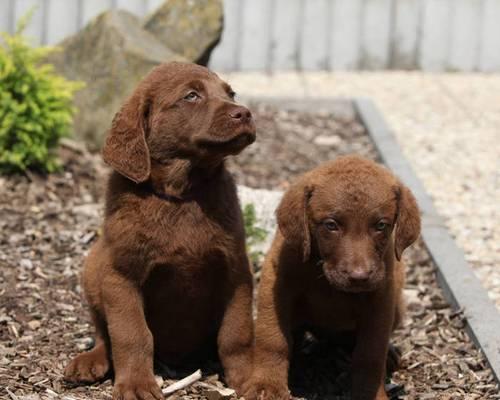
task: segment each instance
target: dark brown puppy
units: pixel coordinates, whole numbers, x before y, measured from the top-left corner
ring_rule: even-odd
[[[286,193],[277,211],[279,229],[264,264],[258,300],[253,376],[245,386],[245,399],[289,399],[288,374],[292,332],[305,325],[319,332],[329,334],[353,332],[355,339],[352,370],[352,399],[388,399],[384,389],[385,368],[390,334],[402,316],[402,290],[404,282],[404,269],[400,260],[403,250],[417,239],[420,228],[419,212],[413,195],[389,171],[373,162],[354,156],[348,156],[326,163],[302,176]]]
[[[224,157],[236,154],[255,140],[255,127],[249,110],[235,103],[233,90],[216,75],[203,67],[179,62],[158,66],[143,80],[115,117],[103,150],[103,157],[114,169],[108,184],[103,235],[93,246],[84,266],[83,285],[96,329],[96,344],[94,349],[73,359],[66,369],[65,379],[74,382],[91,382],[101,379],[113,365],[115,375],[114,399],[163,399],[153,374],[153,354],[168,363],[177,363],[201,347],[207,337],[217,337],[218,349],[228,384],[238,390],[250,372],[253,334],[251,313],[252,295],[252,277],[246,253],[243,223],[234,182],[224,166]]]

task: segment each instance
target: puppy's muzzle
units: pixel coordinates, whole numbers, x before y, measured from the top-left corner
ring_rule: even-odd
[[[229,110],[228,114],[231,119],[233,123],[235,123],[240,126],[236,130],[236,136],[227,142],[233,142],[237,145],[239,144],[245,146],[251,144],[255,141],[256,137],[256,130],[252,115],[250,111],[246,107],[240,106],[235,106]]]
[[[348,292],[360,292],[371,291],[375,289],[379,283],[376,274],[375,266],[370,265],[354,267],[350,267],[345,265],[333,265],[322,260],[317,264],[322,267],[324,275],[330,284],[340,290]]]
[[[211,132],[200,137],[196,141],[198,145],[206,149],[221,152],[227,154],[236,154],[247,146],[253,143],[256,139],[256,127],[251,112],[244,106],[233,105],[224,111],[220,126],[214,126]]]
[[[240,106],[234,106],[234,107],[230,109],[228,113],[230,118],[239,122],[242,124],[249,124],[253,120],[251,112],[246,107]]]

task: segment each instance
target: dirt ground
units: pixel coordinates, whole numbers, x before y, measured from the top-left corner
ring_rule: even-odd
[[[70,358],[92,345],[92,330],[79,285],[79,273],[82,261],[92,243],[100,233],[103,185],[108,171],[98,156],[72,145],[60,148],[64,167],[61,172],[45,177],[32,173],[25,176],[0,177],[0,399],[111,399],[111,380],[93,385],[73,388],[64,384],[61,374]],[[388,387],[393,399],[500,399],[494,379],[483,357],[465,333],[463,316],[460,310],[452,310],[444,299],[435,279],[435,268],[422,244],[418,243],[406,254],[408,275],[406,289],[408,309],[404,325],[394,334],[393,342],[402,352],[402,368],[393,375]],[[293,177],[323,161],[345,153],[356,152],[376,160],[377,155],[362,126],[352,117],[334,120],[330,115],[289,112],[261,105],[254,105],[259,131],[258,141],[237,158],[228,163],[238,183],[253,187],[284,188]],[[308,337],[297,350],[291,370],[291,384],[294,395],[312,399],[336,399],[349,398],[346,392],[349,380],[349,355],[344,349],[332,347]],[[207,399],[206,386],[198,383],[173,395],[169,399]],[[202,366],[204,382],[221,386],[220,369],[215,359]],[[161,365],[165,386],[192,370],[176,371]]]

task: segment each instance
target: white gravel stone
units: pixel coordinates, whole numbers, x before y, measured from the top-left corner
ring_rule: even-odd
[[[325,146],[330,146],[335,147],[340,145],[342,141],[342,140],[339,136],[335,135],[332,135],[328,136],[318,136],[313,140],[316,145]]]

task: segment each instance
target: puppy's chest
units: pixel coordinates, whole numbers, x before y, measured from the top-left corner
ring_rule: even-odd
[[[240,235],[237,231],[237,224],[232,225],[227,221],[237,217],[228,216],[224,219],[215,217],[210,218],[203,211],[196,207],[192,207],[189,212],[178,215],[167,212],[157,223],[159,228],[158,234],[151,244],[150,251],[156,264],[174,265],[178,268],[198,269],[215,265],[227,264],[240,246],[239,239]]]
[[[318,285],[313,289],[303,295],[300,316],[304,323],[313,325],[331,332],[345,331],[354,329],[355,325],[355,312],[348,295],[331,289],[330,287]]]

